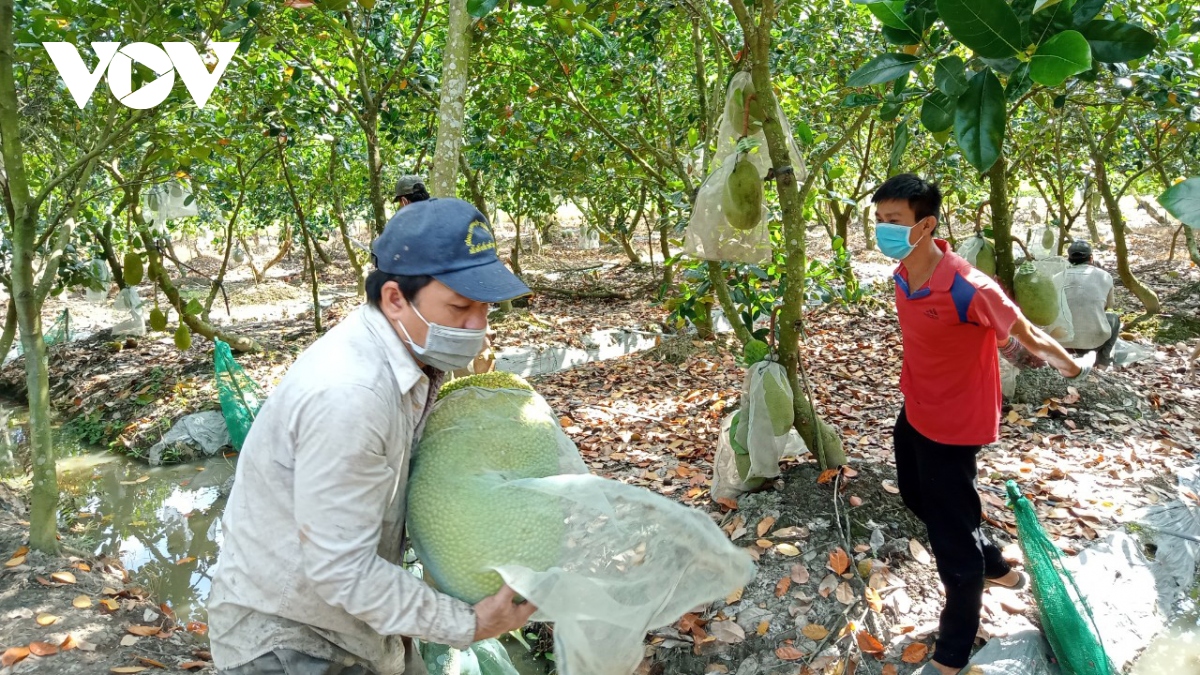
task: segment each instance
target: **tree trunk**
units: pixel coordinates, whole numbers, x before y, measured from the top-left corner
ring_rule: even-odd
[[[699,339],[707,341],[714,339],[715,335],[712,316],[712,306],[707,302],[703,302],[698,304],[699,313],[694,322],[697,329],[697,335]]]
[[[293,241],[293,234],[290,225],[284,225],[284,231],[282,240],[277,255],[266,263],[262,269],[261,274],[264,278],[267,271],[277,264],[286,256],[290,253]]]
[[[660,250],[663,256],[664,262],[662,277],[662,285],[663,293],[667,294],[673,285],[674,266],[670,261],[671,257],[669,240],[666,228],[664,228],[659,231],[659,240]]]
[[[489,212],[486,196],[480,181],[478,172],[471,169],[466,159],[465,155],[459,152],[459,165],[462,172],[467,183],[473,205],[483,214],[487,216]]]
[[[449,13],[446,44],[443,54],[443,61],[436,142],[430,177],[431,196],[436,197],[456,197],[458,162],[463,140],[465,113],[465,95],[468,79],[471,38],[471,18],[467,9],[467,0],[449,0]]]
[[[1198,248],[1197,239],[1194,229],[1184,225],[1184,235],[1191,260],[1196,266],[1200,266],[1200,248]]]
[[[632,264],[637,265],[641,263],[640,257],[632,245],[631,236],[628,232],[619,229],[616,233],[623,251]]]
[[[744,323],[732,299],[730,294],[726,275],[719,261],[707,261],[707,269],[709,278],[723,313],[733,329],[740,343],[744,346],[753,338],[751,331]]]
[[[784,131],[776,113],[779,109],[770,71],[770,29],[774,14],[775,0],[764,0],[754,6],[761,7],[762,17],[758,26],[753,25],[753,21],[741,0],[731,0],[743,25],[750,53],[754,88],[766,113],[763,129],[775,173],[782,216],[786,266],[786,284],[779,326],[778,352],[793,391],[796,428],[823,468],[842,465],[846,461],[840,438],[835,429],[818,417],[807,388],[800,385],[799,330],[802,320],[805,274],[807,265],[803,211],[804,196],[799,193],[796,173],[805,167],[792,167]]]
[[[111,234],[112,228],[112,224],[111,220],[107,220],[104,226],[100,231],[94,228],[90,228],[93,235],[101,245],[103,255],[110,269],[113,279],[118,285],[119,289],[124,290],[126,287],[123,276],[123,266],[121,261],[116,254],[112,242]]]
[[[6,318],[2,334],[0,334],[0,363],[4,360],[11,350],[14,341],[16,337],[18,324],[17,318],[16,305],[12,295],[11,290],[9,290],[9,301],[7,305]]]
[[[311,236],[311,242],[312,246],[317,256],[321,260],[323,267],[327,267],[333,264],[333,261],[329,253],[321,246],[320,239],[315,236]]]
[[[991,224],[995,243],[996,265],[996,279],[1011,296],[1013,292],[1013,281],[1015,274],[1015,264],[1013,256],[1012,233],[1012,215],[1009,192],[1007,169],[1007,158],[1002,150],[1000,155],[988,173],[990,193]]]
[[[321,311],[319,300],[319,284],[310,235],[304,210],[296,194],[293,183],[290,178],[290,171],[286,159],[285,146],[281,143],[278,148],[281,166],[287,190],[300,223],[301,237],[310,274],[310,283],[313,306],[315,330],[318,334],[322,332]]]
[[[239,235],[238,240],[246,256],[247,263],[252,273],[253,280],[256,284],[262,282],[262,276],[255,265],[251,248],[246,240],[243,236]]]
[[[1093,188],[1084,192],[1087,204],[1085,208],[1086,214],[1086,223],[1091,243],[1097,245],[1101,243],[1101,238],[1096,221],[1097,213],[1101,200],[1100,196]]]
[[[382,183],[382,160],[380,154],[380,145],[377,128],[377,119],[372,119],[366,130],[365,137],[367,141],[370,196],[374,226],[373,230],[374,236],[379,236],[386,225],[387,219],[385,201]],[[263,269],[264,274],[277,259]]]
[[[864,249],[868,251],[875,251],[875,240],[873,234],[871,215],[871,209],[868,207],[863,207],[861,215],[861,224],[864,240]]]
[[[216,277],[212,283],[209,294],[205,302],[202,316],[206,322],[210,319],[211,307],[217,295],[221,290],[226,273],[228,269],[228,264],[232,250],[234,238],[234,230],[236,221],[244,201],[245,185],[243,184],[240,189],[237,201],[231,214],[226,228],[225,247],[221,266]]]
[[[352,242],[345,217],[341,191],[338,186],[336,177],[337,157],[337,138],[331,143],[329,177],[333,195],[334,216],[337,222],[343,245],[352,268],[355,274],[357,294],[359,298],[365,298],[365,276],[363,270],[363,265],[358,256],[358,252]]]
[[[1105,205],[1112,232],[1117,260],[1118,274],[1123,284],[1137,297],[1144,307],[1148,315],[1152,316],[1161,312],[1161,305],[1156,293],[1136,278],[1129,265],[1129,254],[1126,239],[1126,223],[1108,177],[1104,159],[1099,153],[1093,153],[1096,187]]]

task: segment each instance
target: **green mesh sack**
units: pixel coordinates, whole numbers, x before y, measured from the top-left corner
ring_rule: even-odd
[[[215,373],[222,412],[230,434],[233,447],[240,451],[256,415],[265,397],[260,387],[246,374],[244,370],[234,359],[229,345],[218,338],[215,342]]]
[[[1067,675],[1114,675],[1117,671],[1112,666],[1099,637],[1099,632],[1087,602],[1069,571],[1065,568],[1061,553],[1053,544],[1040,524],[1033,506],[1020,492],[1015,482],[1009,479],[1006,484],[1009,505],[1015,512],[1019,544],[1024,555],[1026,568],[1032,583],[1032,589],[1040,615],[1042,628],[1060,664],[1062,671]]]
[[[46,346],[49,347],[58,344],[66,343],[71,341],[73,336],[71,328],[69,309],[64,309],[49,329],[43,332],[43,339]],[[18,355],[23,355],[23,348],[18,335],[16,342]]]

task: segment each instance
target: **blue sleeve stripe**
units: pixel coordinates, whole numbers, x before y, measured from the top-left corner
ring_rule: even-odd
[[[968,312],[970,305],[976,294],[977,288],[956,272],[950,291],[952,299],[956,308],[960,322],[963,323],[975,323],[968,320]]]

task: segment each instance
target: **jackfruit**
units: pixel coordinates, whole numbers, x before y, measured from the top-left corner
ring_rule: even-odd
[[[458,393],[444,400],[430,414],[413,458],[407,498],[409,533],[427,574],[441,591],[472,604],[497,592],[504,581],[491,567],[514,564],[540,571],[558,564],[565,534],[564,513],[556,498],[511,485],[512,481],[560,474],[559,450],[562,434],[558,421],[537,394],[513,389],[530,389],[519,377],[496,372],[453,380],[440,394]]]
[[[996,271],[995,248],[991,241],[985,238],[980,235],[976,235],[983,239],[983,246],[976,255],[974,264],[977,269],[989,276],[994,276]]]
[[[1047,225],[1042,234],[1042,248],[1053,251],[1055,247],[1055,241],[1056,239],[1054,231]]]
[[[730,444],[735,453],[741,455],[747,455],[748,451],[741,440],[739,440],[738,434],[741,412],[740,410],[734,413],[729,429],[729,436]]]
[[[722,195],[722,208],[727,220],[732,227],[739,230],[748,230],[758,225],[761,219],[764,189],[757,167],[743,156],[737,162],[734,168],[727,178]]]
[[[157,331],[165,330],[167,325],[167,318],[164,312],[157,308],[150,311],[149,324],[152,330]]]
[[[757,477],[747,478],[751,465],[751,457],[747,454],[735,454],[734,458],[739,477],[747,489],[755,489],[759,487],[764,483],[766,479],[762,477]]]
[[[1056,320],[1060,312],[1059,295],[1052,278],[1041,272],[1030,262],[1025,262],[1018,269],[1014,277],[1014,287],[1017,304],[1029,321],[1040,326],[1048,326]]]
[[[777,437],[786,434],[794,423],[793,397],[790,385],[786,380],[782,380],[766,373],[763,378],[763,392],[768,414],[771,421],[773,434]]]
[[[144,271],[143,262],[140,256],[133,252],[129,252],[124,256],[123,265],[123,280],[127,286],[136,286],[142,282],[144,277]]]
[[[177,348],[182,351],[189,349],[192,343],[192,338],[191,333],[186,324],[181,321],[174,335],[174,343]]]
[[[747,80],[742,86],[732,91],[728,97],[725,112],[725,118],[739,134],[743,132],[755,133],[761,126],[765,118],[764,109],[751,82]],[[745,123],[745,102],[748,97],[750,101],[750,129],[744,129]]]
[[[744,345],[743,356],[746,365],[749,366],[764,360],[770,353],[770,349],[767,343],[757,339],[752,339]]]

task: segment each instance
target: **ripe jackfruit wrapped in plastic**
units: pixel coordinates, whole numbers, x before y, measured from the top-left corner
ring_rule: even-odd
[[[413,457],[407,497],[407,527],[428,579],[442,591],[471,603],[493,594],[505,583],[539,608],[533,620],[554,622],[556,665],[563,675],[629,675],[642,659],[645,632],[673,623],[694,607],[726,596],[753,577],[753,563],[706,515],[642,488],[591,475],[551,407],[519,377],[501,373],[487,373],[451,381],[431,411]]]

